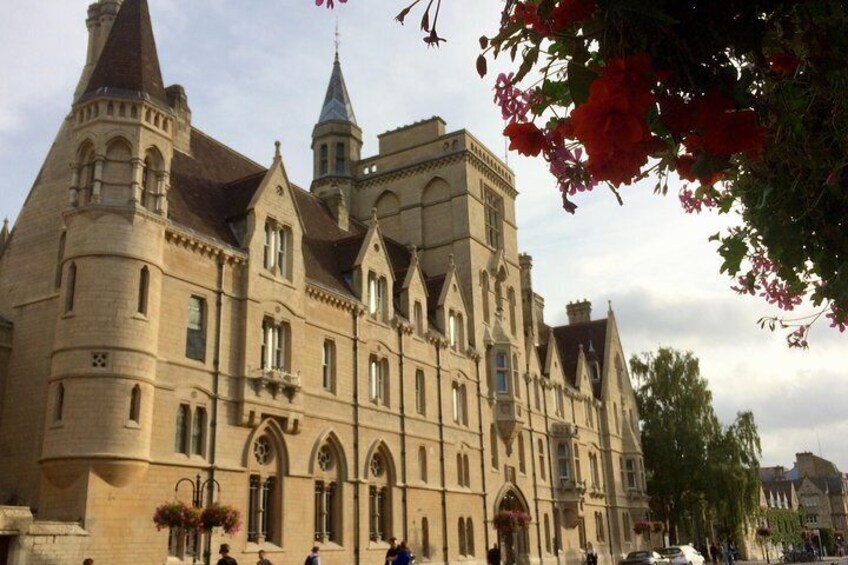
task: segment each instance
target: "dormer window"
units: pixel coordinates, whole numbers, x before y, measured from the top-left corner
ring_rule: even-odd
[[[368,312],[373,317],[383,319],[387,317],[386,304],[387,288],[388,286],[386,277],[379,277],[371,271],[368,276]]]
[[[463,319],[462,315],[454,311],[450,311],[448,319],[448,335],[450,347],[457,351],[461,351],[463,347]]]
[[[265,229],[264,258],[264,266],[267,270],[278,273],[284,278],[291,279],[291,270],[292,240],[291,229],[287,226],[281,226],[271,222],[266,222]]]
[[[415,329],[417,335],[422,336],[424,335],[424,325],[423,308],[421,302],[415,301],[413,312]]]

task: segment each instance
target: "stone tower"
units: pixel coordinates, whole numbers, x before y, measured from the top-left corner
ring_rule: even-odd
[[[91,480],[93,474],[112,486],[123,486],[146,469],[149,462],[157,355],[159,299],[162,280],[162,254],[168,206],[169,173],[179,117],[164,89],[146,0],[124,0],[100,49],[104,25],[91,27],[89,60],[97,59],[84,88],[74,102],[66,141],[72,149],[71,169],[57,277],[59,291],[42,454],[42,470],[51,487],[63,489],[80,480]],[[84,508],[50,509],[50,497],[45,497],[46,510],[63,519],[85,514]],[[111,9],[117,2],[104,2],[91,8]]]

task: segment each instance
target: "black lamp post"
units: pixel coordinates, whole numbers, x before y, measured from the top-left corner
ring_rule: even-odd
[[[221,487],[217,480],[211,478],[201,481],[201,477],[199,473],[194,480],[186,477],[179,479],[175,485],[175,498],[182,483],[186,482],[191,485],[192,491],[192,504],[194,508],[198,509],[203,507],[203,491],[208,488],[211,500],[214,495],[214,488],[217,487],[217,491],[220,496]],[[210,565],[211,551],[211,535],[206,540],[204,551],[204,565]],[[194,550],[192,560],[193,565],[196,561],[196,552]]]

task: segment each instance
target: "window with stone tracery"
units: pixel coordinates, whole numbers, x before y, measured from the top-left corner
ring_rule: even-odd
[[[251,449],[248,466],[250,471],[249,480],[248,505],[248,511],[246,516],[248,541],[261,544],[267,541],[280,545],[281,535],[282,511],[279,493],[279,480],[282,475],[281,468],[282,461],[275,443],[269,434],[265,433],[254,440]]]
[[[390,489],[391,484],[386,460],[383,452],[379,450],[373,454],[369,463],[369,532],[371,541],[387,541],[391,536],[391,505],[390,501],[391,495]]]
[[[316,456],[314,499],[314,541],[321,543],[326,542],[341,543],[341,501],[341,486],[343,482],[341,475],[342,467],[339,455],[336,449],[327,442],[319,450]]]

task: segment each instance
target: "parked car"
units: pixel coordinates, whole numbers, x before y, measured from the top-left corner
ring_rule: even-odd
[[[619,561],[619,565],[670,565],[669,560],[654,551],[634,551],[627,554],[627,555],[623,560]]]
[[[670,565],[704,565],[705,559],[696,549],[688,545],[680,545],[678,546],[671,546],[664,548],[660,551],[661,555],[669,560]]]

